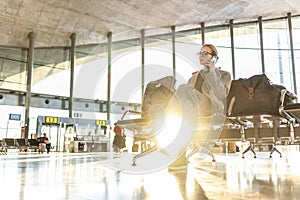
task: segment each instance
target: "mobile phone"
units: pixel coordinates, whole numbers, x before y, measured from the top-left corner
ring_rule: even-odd
[[[217,59],[215,55],[211,60],[212,63],[213,61],[214,65],[217,61]]]

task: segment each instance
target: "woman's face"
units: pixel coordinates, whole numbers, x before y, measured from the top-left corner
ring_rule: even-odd
[[[210,48],[205,46],[201,48],[199,56],[199,60],[201,65],[208,65],[210,62],[213,56],[212,57],[212,52]]]

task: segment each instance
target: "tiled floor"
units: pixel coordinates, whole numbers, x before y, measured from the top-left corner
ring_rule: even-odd
[[[1,169],[0,176],[0,198],[11,200],[33,200],[38,199],[65,200],[97,199],[102,200],[122,200],[131,199],[136,200],[145,199],[150,200],[170,199],[174,200],[187,199],[214,199],[218,200],[235,199],[300,199],[300,152],[297,150],[289,152],[283,152],[283,158],[275,155],[270,159],[268,153],[258,153],[255,160],[249,152],[243,160],[239,153],[229,154],[216,154],[216,162],[211,162],[209,157],[200,158],[199,154],[192,157],[187,171],[169,172],[164,167],[151,171],[147,170],[143,171],[144,165],[138,162],[138,166],[131,167],[131,156],[124,154],[113,157],[107,153],[87,153],[71,154],[53,153],[40,155],[36,154],[26,155],[0,155],[0,162]],[[152,163],[159,162],[154,158],[150,158]]]

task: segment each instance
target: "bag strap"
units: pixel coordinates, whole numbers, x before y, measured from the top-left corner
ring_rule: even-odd
[[[201,73],[200,71],[197,76],[196,82],[194,86],[194,88],[200,92],[201,94],[202,92],[202,86],[204,82],[204,79],[202,74]]]

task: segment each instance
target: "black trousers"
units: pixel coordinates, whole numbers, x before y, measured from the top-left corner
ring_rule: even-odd
[[[47,143],[49,144],[46,144],[47,153],[51,152],[50,151],[51,145],[51,143]]]

